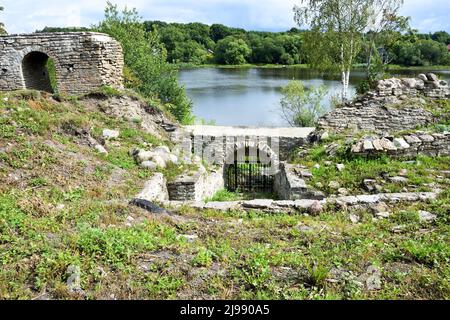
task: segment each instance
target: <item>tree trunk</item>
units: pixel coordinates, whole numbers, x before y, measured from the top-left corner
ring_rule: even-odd
[[[345,102],[347,98],[347,94],[346,81],[346,72],[344,71],[342,71],[342,83],[341,98],[342,102]]]

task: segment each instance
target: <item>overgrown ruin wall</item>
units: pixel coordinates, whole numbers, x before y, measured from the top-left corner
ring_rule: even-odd
[[[450,156],[450,133],[434,133],[430,134],[425,132],[418,131],[410,134],[395,138],[389,136],[387,137],[364,137],[354,144],[351,149],[353,154],[367,156],[385,154],[395,158],[402,158],[415,157],[420,154],[433,157],[438,156]]]
[[[446,81],[441,81],[433,74],[422,74],[415,78],[407,78],[399,79],[395,78],[379,81],[377,88],[363,96],[357,98],[355,101],[347,103],[323,116],[318,122],[318,128],[337,132],[341,132],[345,130],[349,130],[354,132],[361,131],[375,132],[382,134],[404,130],[413,129],[433,123],[436,120],[432,113],[423,107],[424,102],[422,98],[439,99],[450,98],[450,89]]]
[[[120,44],[109,36],[104,34],[91,32],[76,32],[74,33],[43,33],[16,35],[0,36],[0,90],[5,91],[23,89],[34,89],[46,91],[51,91],[49,75],[46,68],[46,64],[49,58],[53,60],[55,67],[58,92],[68,94],[80,94],[87,93],[103,85],[107,85],[118,88],[122,88],[123,56]]]

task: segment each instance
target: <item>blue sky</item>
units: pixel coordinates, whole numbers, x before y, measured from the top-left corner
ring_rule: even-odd
[[[209,24],[220,23],[236,27],[241,27],[246,29],[278,31],[285,30],[295,26],[293,19],[292,8],[300,0],[118,0],[112,1],[120,6],[136,7],[143,18],[147,20],[160,20],[170,22],[201,22]],[[5,11],[0,14],[0,21],[5,22],[8,33],[19,33],[32,32],[47,26],[89,26],[102,18],[106,0],[0,0],[0,6],[5,6]],[[450,33],[450,0],[406,0],[401,14],[412,17],[412,26],[422,32],[426,32],[444,30]]]

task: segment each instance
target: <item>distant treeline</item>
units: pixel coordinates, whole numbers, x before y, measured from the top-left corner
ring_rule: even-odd
[[[233,28],[218,24],[208,25],[200,23],[169,23],[158,21],[147,21],[143,23],[147,32],[157,31],[161,41],[167,50],[167,60],[172,63],[183,63],[199,65],[210,64],[236,65],[241,64],[275,64],[290,65],[306,63],[306,56],[302,47],[304,31],[294,28],[284,32],[271,32],[249,31],[238,28]],[[377,44],[391,64],[411,66],[450,65],[450,54],[447,47],[450,42],[450,34],[444,31],[427,34],[422,34],[412,31],[400,35],[394,43]],[[46,28],[39,32],[78,31],[89,31],[87,28]],[[357,62],[363,64],[366,60],[363,50]]]

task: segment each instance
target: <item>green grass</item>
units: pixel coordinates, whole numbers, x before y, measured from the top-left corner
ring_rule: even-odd
[[[363,181],[366,179],[373,179],[385,189],[390,192],[399,192],[405,187],[409,185],[417,185],[416,191],[429,191],[432,189],[426,185],[437,181],[436,177],[440,175],[440,171],[447,170],[450,166],[450,157],[446,156],[439,157],[419,156],[411,162],[410,159],[394,159],[384,155],[369,158],[358,156],[354,156],[350,154],[348,147],[341,138],[336,137],[334,141],[340,145],[335,156],[328,156],[326,152],[326,146],[333,141],[328,141],[318,145],[308,151],[308,155],[300,159],[293,156],[293,162],[303,165],[311,169],[313,176],[310,182],[311,186],[322,185],[319,189],[327,193],[332,193],[337,191],[331,189],[328,185],[330,181],[335,181],[339,183],[341,187],[345,188],[354,194],[363,193],[367,192],[363,187]],[[398,176],[401,169],[406,169],[408,182],[403,184],[389,182],[387,177]],[[340,171],[335,166],[339,163],[345,164],[344,170]],[[314,164],[319,164],[321,168],[314,168]]]
[[[356,212],[360,217],[360,223],[350,223],[349,211],[327,207],[319,216],[308,216],[297,213],[198,210],[185,207],[173,211],[173,215],[153,215],[127,204],[152,173],[138,168],[128,153],[134,146],[143,146],[143,141],[158,145],[167,143],[143,133],[134,123],[108,117],[99,111],[86,114],[78,102],[50,103],[44,99],[3,101],[4,95],[0,94],[0,145],[6,148],[0,155],[0,283],[0,299],[205,299],[450,299],[449,234],[450,193],[447,182],[439,182],[444,191],[436,201],[391,205],[392,214],[388,219],[376,220],[370,210],[362,208]],[[320,163],[322,168],[315,173],[321,182],[332,178],[350,188],[367,176],[379,177],[382,172],[395,173],[400,168],[408,168],[408,178],[415,182],[437,181],[438,172],[432,174],[428,170],[449,170],[449,158],[420,157],[416,163],[407,164],[400,161],[381,158],[369,160],[348,158],[344,152],[332,159],[324,155],[323,146],[319,147],[301,162],[308,166]],[[104,127],[117,128],[122,134],[108,147],[110,156],[99,155],[61,127],[66,123],[91,129],[95,137]],[[381,290],[368,291],[362,279],[368,267],[374,265],[381,269]],[[79,266],[81,273],[81,294],[69,292],[66,283],[68,266]],[[429,223],[421,222],[418,217],[419,209],[437,214],[437,221]],[[345,162],[346,168],[342,173],[324,164],[325,160]],[[220,191],[214,200],[230,200],[241,195]],[[175,176],[187,168],[169,167],[165,174]],[[196,235],[190,241],[185,235]]]

